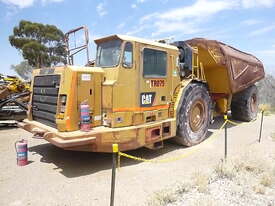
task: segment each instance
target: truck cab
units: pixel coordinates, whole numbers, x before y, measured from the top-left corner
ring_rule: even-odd
[[[131,149],[146,145],[150,146],[163,138],[175,136],[175,129],[170,129],[175,126],[173,97],[175,88],[179,86],[181,80],[179,75],[178,58],[179,52],[177,46],[121,35],[113,35],[95,40],[97,47],[96,59],[94,67],[83,67],[67,65],[61,67],[37,69],[33,74],[31,104],[28,114],[28,118],[25,122],[24,128],[34,133],[42,133],[45,139],[60,147],[73,150],[98,151],[111,151],[111,143],[118,142],[128,142],[124,149]],[[80,131],[80,105],[85,100],[90,107],[91,131],[87,132]],[[73,144],[80,139],[86,139],[92,136],[92,142],[96,142],[95,146],[87,149],[87,142]],[[65,146],[66,140],[74,142]],[[104,148],[100,148],[103,144]]]

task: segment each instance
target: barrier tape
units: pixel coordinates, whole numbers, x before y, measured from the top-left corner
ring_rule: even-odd
[[[237,123],[230,120],[228,120],[228,123],[232,124],[236,126],[240,125],[241,124],[243,123]]]
[[[151,160],[135,156],[124,153],[119,151],[118,154],[118,168],[120,168],[120,160],[121,156],[138,161],[144,162],[155,163],[166,163],[176,161],[185,158],[190,155],[196,152],[203,146],[204,146],[209,143],[209,142],[214,140],[214,137],[216,137],[218,133],[222,130],[228,121],[227,118],[226,120],[218,130],[218,131],[213,134],[206,140],[200,144],[191,148],[190,147],[190,151],[180,155],[172,157],[156,160]]]
[[[140,157],[139,157],[122,152],[118,151],[118,169],[120,168],[121,156],[134,160],[143,162],[156,163],[166,163],[176,161],[187,157],[192,154],[196,152],[202,147],[214,140],[218,135],[218,134],[225,126],[228,123],[238,126],[236,125],[244,124],[242,123],[237,123],[233,121],[228,119],[227,115],[224,115],[224,120],[225,120],[221,127],[213,134],[200,144],[189,149],[191,150],[183,154],[176,156],[162,159],[152,160],[147,159]],[[254,121],[256,121],[255,119]]]

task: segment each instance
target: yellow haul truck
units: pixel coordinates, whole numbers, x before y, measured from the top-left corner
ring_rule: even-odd
[[[211,119],[215,116],[224,114],[231,110],[233,118],[240,120],[249,121],[256,118],[258,103],[257,90],[254,83],[264,77],[264,69],[262,63],[255,57],[217,41],[202,39],[194,39],[186,41],[180,41],[169,44],[121,35],[112,35],[95,41],[97,48],[96,59],[92,67],[73,66],[69,65],[59,67],[38,69],[34,71],[31,89],[32,93],[28,113],[28,118],[21,124],[22,128],[34,134],[39,133],[44,139],[58,147],[68,150],[103,152],[112,152],[112,143],[118,143],[121,151],[135,149],[140,147],[157,148],[161,147],[164,140],[173,137],[180,144],[190,146],[200,143],[205,139]],[[90,106],[91,130],[86,132],[80,130],[80,104],[85,100]]]

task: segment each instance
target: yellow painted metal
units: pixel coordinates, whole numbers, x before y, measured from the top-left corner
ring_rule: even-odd
[[[176,110],[181,106],[179,105],[182,94],[183,96],[183,91],[186,87],[187,86],[192,82],[192,79],[183,79],[180,84],[179,87],[180,85],[179,89],[178,94],[177,93],[175,100],[176,98],[174,105],[174,111],[178,111]]]
[[[217,111],[222,114],[223,114],[227,113],[228,109],[227,107],[228,105],[228,99],[226,98],[221,98],[216,100],[218,107],[219,110]]]
[[[193,79],[207,83],[209,88],[209,92],[213,94],[223,94],[228,97],[221,99],[216,100],[219,109],[215,112],[221,113],[225,113],[230,105],[230,97],[231,93],[228,72],[226,65],[222,66],[218,63],[220,57],[214,49],[210,49],[206,50],[205,48],[199,47],[195,47],[195,60],[193,62],[192,77]],[[196,66],[198,61],[200,66]]]
[[[121,48],[122,52],[125,45],[129,41],[133,46],[133,63],[131,68],[124,68],[122,62],[124,58],[120,58],[118,65],[110,68],[66,66],[54,68],[54,74],[61,74],[61,81],[59,90],[59,94],[67,95],[67,100],[65,114],[60,111],[60,103],[58,99],[56,119],[57,127],[57,131],[53,132],[58,137],[65,139],[71,139],[73,135],[86,136],[88,135],[96,137],[95,148],[81,148],[81,150],[106,151],[111,152],[111,144],[116,143],[125,144],[121,147],[125,150],[137,148],[146,145],[154,145],[154,141],[148,143],[146,139],[146,135],[149,129],[156,129],[156,134],[160,135],[158,141],[175,136],[177,128],[176,123],[176,112],[180,105],[180,100],[182,97],[184,89],[192,82],[198,81],[207,84],[210,93],[230,94],[228,74],[226,68],[217,64],[218,57],[215,51],[209,50],[199,47],[193,47],[193,54],[192,71],[189,77],[180,77],[177,61],[179,54],[177,47],[170,45],[122,35],[115,35],[95,40],[99,43],[114,39],[118,39],[122,40],[122,44]],[[147,48],[163,51],[167,54],[167,72],[165,77],[151,78],[147,78],[143,76],[143,50]],[[80,115],[80,103],[86,100],[91,107],[92,127],[92,131],[84,134],[79,131]],[[230,96],[224,97],[216,100],[218,113],[225,113],[228,109],[230,101]],[[155,98],[151,106],[143,107],[140,102],[142,93],[155,93]],[[196,117],[201,115],[200,105],[193,112],[194,131],[200,124],[200,120]],[[169,124],[169,134],[164,136],[163,128]],[[40,75],[40,70],[35,70],[33,76]],[[91,76],[87,80],[83,81],[82,76]],[[161,86],[155,86],[154,82],[161,82]],[[74,148],[74,150],[80,150],[80,148]]]

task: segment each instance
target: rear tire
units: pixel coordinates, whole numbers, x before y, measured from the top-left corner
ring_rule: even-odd
[[[256,119],[258,111],[258,91],[257,87],[254,85],[238,93],[234,94],[232,100],[231,104],[231,108],[232,118],[236,120],[245,121],[249,122],[250,121]]]
[[[182,145],[188,146],[192,146],[197,144],[203,141],[206,137],[209,125],[211,113],[211,100],[207,89],[205,85],[197,83],[190,83],[185,89],[181,98],[181,102],[180,107],[177,112],[177,135],[175,138],[176,142]]]

